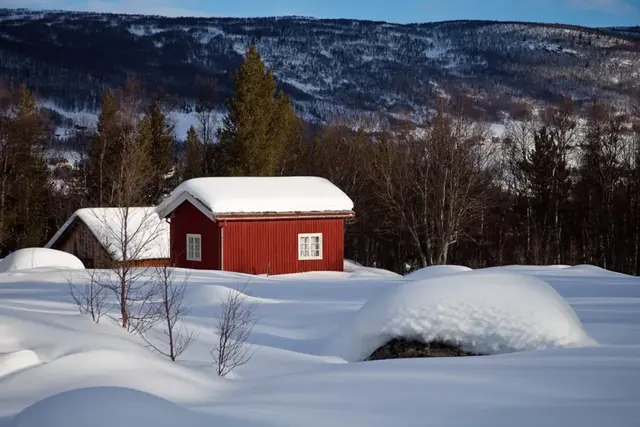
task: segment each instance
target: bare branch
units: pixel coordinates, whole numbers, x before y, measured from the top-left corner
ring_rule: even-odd
[[[117,208],[97,209],[92,210],[94,221],[91,227],[109,254],[114,260],[110,269],[112,274],[103,285],[115,294],[119,304],[122,326],[129,331],[143,333],[159,321],[157,310],[153,303],[159,292],[154,283],[153,276],[149,274],[150,267],[138,264],[138,261],[154,257],[153,253],[163,242],[159,241],[162,237],[162,222],[158,220],[157,215],[152,208],[136,208],[125,206]]]
[[[158,303],[156,304],[157,316],[162,327],[163,339],[162,345],[152,343],[145,334],[142,335],[148,345],[159,353],[167,357],[174,361],[192,344],[195,338],[195,334],[187,330],[184,326],[183,321],[189,310],[189,306],[185,302],[184,298],[186,288],[190,275],[186,274],[183,280],[179,282],[175,282],[175,272],[173,268],[165,266],[155,268],[154,280],[155,282],[154,287],[157,289],[160,296]]]
[[[217,331],[219,338],[217,343],[211,352],[219,376],[225,376],[236,368],[248,363],[253,355],[251,343],[248,342],[253,328],[258,320],[254,313],[258,305],[254,302],[248,302],[248,296],[245,292],[246,284],[242,288],[229,290],[226,300],[222,302],[220,314],[218,318]]]
[[[110,307],[107,302],[107,290],[105,277],[99,274],[97,270],[90,270],[87,277],[88,283],[77,285],[73,283],[73,275],[67,279],[69,293],[73,301],[81,314],[89,314],[95,323],[99,323],[101,317],[110,311]]]

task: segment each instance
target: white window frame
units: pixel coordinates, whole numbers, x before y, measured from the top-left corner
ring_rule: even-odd
[[[186,234],[186,260],[189,261],[198,261],[198,262],[202,261],[202,239],[200,234]],[[197,241],[197,245],[198,249],[197,255],[195,252],[196,246],[195,242]],[[192,251],[190,247],[191,242],[194,242],[193,247]]]
[[[309,260],[323,260],[323,237],[322,233],[299,233],[298,236],[298,260],[304,261]],[[319,241],[319,255],[315,256],[311,255],[311,247],[310,245],[308,249],[309,255],[302,255],[303,249],[303,238],[309,238],[309,246],[312,238],[317,237]]]

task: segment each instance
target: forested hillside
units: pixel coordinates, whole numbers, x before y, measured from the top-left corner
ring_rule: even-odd
[[[122,86],[127,77],[133,77],[160,96],[171,99],[175,111],[192,114],[202,85],[210,87],[207,100],[220,110],[231,92],[231,73],[240,63],[246,47],[252,40],[258,46],[267,64],[273,68],[279,85],[292,98],[298,114],[307,121],[326,121],[337,116],[366,112],[395,114],[420,113],[435,106],[435,97],[463,93],[477,101],[469,114],[496,121],[521,102],[544,107],[564,96],[570,96],[577,102],[595,98],[619,105],[628,105],[630,91],[637,83],[640,70],[640,43],[637,28],[598,29],[553,25],[468,21],[405,25],[349,20],[318,20],[299,17],[247,19],[215,18],[178,18],[62,12],[43,13],[0,9],[0,79],[10,84],[27,83],[34,92],[61,111],[98,111],[102,94],[107,88]]]
[[[382,116],[348,116],[312,127],[298,116],[289,97],[278,86],[255,45],[249,48],[235,75],[224,121],[218,126],[213,104],[199,103],[196,125],[189,128],[185,145],[178,143],[166,104],[145,92],[139,82],[127,80],[126,84],[103,92],[96,128],[77,127],[73,135],[79,159],[71,161],[48,154],[54,127],[46,111],[38,108],[27,86],[0,90],[0,249],[3,255],[21,247],[42,246],[76,208],[91,206],[148,206],[157,204],[179,181],[200,176],[232,176],[316,175],[326,177],[345,191],[355,202],[356,219],[346,229],[346,256],[361,263],[402,272],[425,265],[453,263],[474,267],[509,264],[593,264],[635,274],[640,273],[640,98],[634,98],[626,111],[601,100],[580,106],[568,97],[541,110],[524,105],[505,123],[504,136],[492,137],[486,124],[463,114],[469,108],[477,108],[479,101],[464,97],[438,98],[435,113],[417,127],[409,122],[391,123]]]

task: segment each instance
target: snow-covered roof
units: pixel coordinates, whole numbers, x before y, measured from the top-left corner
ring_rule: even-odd
[[[190,202],[208,216],[242,214],[280,214],[305,213],[352,212],[353,202],[345,193],[329,181],[319,177],[295,176],[297,177],[218,177],[196,178],[183,182],[166,198],[159,205],[156,210],[160,217],[166,217],[186,200]]]
[[[55,243],[73,223],[77,219],[83,221],[99,242],[115,261],[123,261],[123,249],[126,240],[127,260],[161,259],[170,257],[170,235],[169,224],[158,216],[154,207],[132,207],[130,208],[89,208],[81,209],[75,212],[44,247],[51,248]],[[125,236],[125,223],[127,232]]]

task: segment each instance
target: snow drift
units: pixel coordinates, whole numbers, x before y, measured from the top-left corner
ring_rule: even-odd
[[[69,253],[57,250],[45,248],[25,248],[13,252],[3,259],[0,263],[0,273],[7,273],[40,268],[44,268],[85,269],[82,261],[75,256]]]
[[[21,350],[5,354],[0,356],[0,377],[2,377],[27,368],[40,364],[41,362],[36,353],[30,350]]]
[[[350,273],[350,277],[356,278],[361,277],[380,277],[384,276],[389,277],[395,277],[399,278],[403,276],[388,270],[378,268],[370,267],[366,267],[358,263],[351,260],[345,259],[343,265],[343,269],[345,273]]]
[[[248,304],[255,303],[277,303],[280,301],[263,298],[258,298],[229,287],[220,285],[191,285],[188,289],[188,294],[189,305],[194,307],[203,306],[210,306],[222,304],[232,297],[237,298]]]
[[[545,282],[534,277],[505,273],[468,272],[423,280],[410,281],[374,297],[363,306],[349,323],[340,328],[337,336],[330,341],[328,351],[348,361],[362,361],[374,351],[394,338],[418,339],[427,342],[440,340],[460,347],[467,352],[483,354],[495,354],[563,347],[578,347],[598,344],[584,330],[579,319],[573,310],[557,292]]]
[[[113,387],[93,387],[72,390],[60,393],[44,399],[31,405],[18,414],[8,426],[13,427],[71,427],[90,426],[94,427],[137,426],[172,427],[181,425],[196,426],[206,426],[203,417],[180,406],[168,400],[143,392],[127,388]]]
[[[432,278],[453,274],[464,272],[472,271],[472,269],[468,267],[464,266],[452,265],[440,265],[436,266],[431,266],[419,269],[412,272],[406,275],[405,278],[412,280],[416,280]]]

